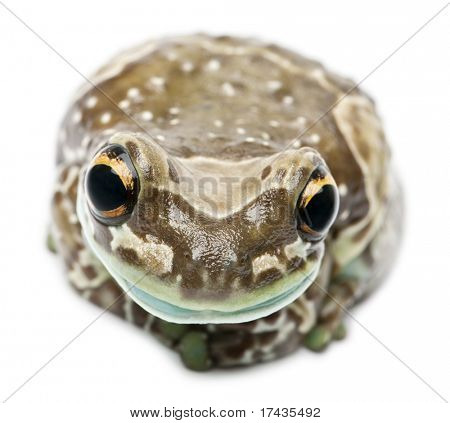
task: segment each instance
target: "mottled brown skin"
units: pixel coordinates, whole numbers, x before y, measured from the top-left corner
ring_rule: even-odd
[[[53,202],[53,231],[57,246],[67,265],[71,282],[84,297],[155,334],[172,348],[178,350],[188,367],[200,370],[216,366],[225,367],[265,361],[282,356],[305,344],[315,350],[324,348],[333,337],[340,337],[343,310],[368,293],[386,271],[396,245],[391,233],[399,219],[399,207],[394,207],[397,193],[389,167],[389,152],[372,101],[348,81],[325,70],[321,65],[278,47],[241,39],[200,35],[161,40],[124,53],[102,69],[93,79],[96,87],[87,85],[81,90],[63,123],[58,150],[59,179]],[[93,227],[92,236],[102,253],[157,277],[157,284],[179,292],[181,300],[197,305],[207,301],[231,303],[238,297],[257,295],[259,289],[272,286],[287,275],[304,270],[306,265],[321,266],[317,278],[297,300],[268,316],[247,322],[219,324],[175,324],[152,316],[125,294],[84,241],[89,225]],[[127,149],[139,175],[141,187],[138,201],[126,225],[136,239],[135,244],[124,241],[124,234],[94,220],[88,211],[84,227],[80,225],[76,204],[80,199],[84,175],[100,147],[116,142]],[[295,215],[297,200],[318,165],[323,165],[340,190],[340,206],[337,219],[326,237],[309,243],[304,257],[287,255],[287,248],[295,242],[306,245],[305,239],[299,235]],[[236,174],[239,182],[229,198],[223,191],[202,197],[197,185],[201,178],[218,178]],[[275,265],[256,274],[255,262],[265,255],[273,257]],[[177,219],[186,219],[188,230],[175,226],[173,215],[175,208],[179,213]],[[243,188],[246,176],[259,182],[248,191]],[[253,209],[264,210],[256,221],[248,221]],[[161,254],[170,256],[170,266],[161,259]],[[188,190],[183,185],[183,181],[195,181]]]

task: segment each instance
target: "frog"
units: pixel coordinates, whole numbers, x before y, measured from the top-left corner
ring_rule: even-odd
[[[57,140],[56,182],[51,202],[50,246],[62,257],[71,286],[85,299],[141,328],[178,353],[187,368],[200,371],[262,363],[286,356],[303,346],[312,351],[324,351],[332,341],[345,338],[348,310],[370,294],[387,275],[398,249],[402,225],[401,187],[393,170],[390,150],[373,100],[350,80],[330,71],[318,62],[274,44],[247,38],[198,34],[154,39],[120,53],[84,82],[64,116]]]

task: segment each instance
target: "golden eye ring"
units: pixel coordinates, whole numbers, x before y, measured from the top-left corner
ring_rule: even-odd
[[[323,238],[335,220],[339,209],[339,197],[336,185],[328,170],[323,166],[319,166],[312,173],[305,187],[299,197],[296,208],[298,229],[303,236],[307,239],[313,241]]]
[[[86,173],[85,180],[85,190],[89,207],[94,217],[101,222],[108,225],[117,225],[121,224],[128,219],[132,212],[136,203],[139,190],[139,180],[138,175],[130,157],[125,148],[117,144],[112,144],[105,147],[97,153],[89,168]]]

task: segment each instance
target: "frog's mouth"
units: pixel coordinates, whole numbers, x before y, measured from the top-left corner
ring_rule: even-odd
[[[300,296],[311,284],[317,276],[318,266],[316,266],[305,276],[304,271],[301,278],[294,274],[289,275],[278,282],[289,286],[286,290],[272,297],[255,304],[246,307],[235,309],[232,306],[230,311],[207,309],[198,309],[181,307],[167,301],[158,298],[140,288],[138,283],[133,283],[122,276],[111,267],[108,268],[111,274],[125,292],[138,304],[147,311],[157,317],[170,322],[183,324],[234,323],[241,323],[257,319],[271,314],[279,310],[292,302]],[[255,294],[249,294],[259,297],[261,295]],[[295,279],[291,281],[288,279]]]
[[[91,248],[126,294],[145,310],[157,317],[170,322],[182,324],[201,324],[240,323],[258,319],[272,314],[296,300],[311,284],[316,278],[322,257],[316,257],[316,260],[308,261],[305,267],[294,271],[276,281],[272,285],[258,289],[252,292],[237,292],[229,298],[216,302],[211,302],[207,300],[182,298],[178,289],[164,287],[160,279],[152,275],[137,274],[114,258],[106,256],[99,245],[90,237],[86,237]]]

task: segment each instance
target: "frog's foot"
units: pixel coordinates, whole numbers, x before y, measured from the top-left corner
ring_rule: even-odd
[[[156,318],[150,328],[151,332],[161,340],[164,344],[178,352],[184,364],[190,369],[198,371],[209,370],[212,366],[212,361],[209,349],[207,332],[204,326],[196,325],[180,324],[168,322],[161,319]]]
[[[321,312],[317,323],[307,334],[305,337],[304,342],[305,347],[313,351],[318,352],[325,350],[332,340],[342,340],[346,335],[346,328],[343,321],[344,315],[344,310],[340,307],[332,307],[328,300],[325,300],[324,305],[330,304],[328,307],[333,312],[328,313],[326,308],[324,307]]]
[[[319,324],[312,328],[305,338],[304,343],[305,347],[313,351],[318,352],[322,351],[329,345],[332,340],[340,340],[346,337],[346,328],[343,322],[341,320],[338,325],[333,329],[324,324]]]
[[[357,297],[358,287],[357,281],[353,280],[346,280],[332,283],[322,303],[317,324],[309,331],[305,338],[304,343],[307,348],[313,351],[323,351],[329,345],[332,340],[342,340],[346,335],[346,328],[343,320],[346,311],[354,302]]]
[[[209,338],[206,331],[193,329],[188,331],[183,335],[178,344],[177,349],[185,366],[192,370],[201,371],[207,370],[213,367],[213,361],[209,345]]]

